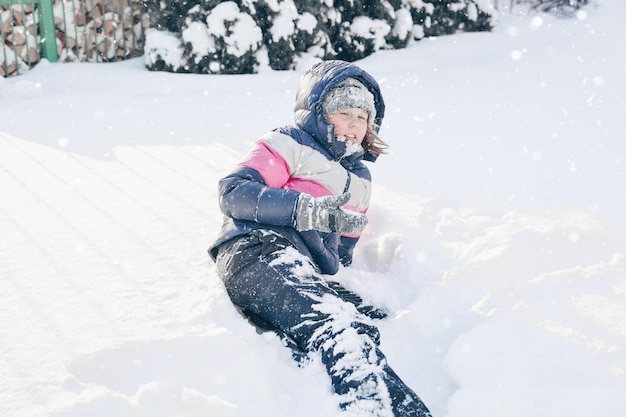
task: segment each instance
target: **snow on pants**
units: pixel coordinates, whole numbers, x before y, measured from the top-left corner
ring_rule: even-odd
[[[236,238],[221,245],[217,259],[218,272],[232,301],[251,322],[260,328],[276,332],[292,341],[296,348],[305,354],[318,353],[330,377],[341,406],[347,416],[362,417],[429,417],[430,413],[422,401],[398,376],[390,367],[379,347],[379,332],[370,318],[359,312],[353,304],[344,300],[330,287],[312,265],[310,259],[299,252],[285,239],[273,232],[258,230],[248,235]]]

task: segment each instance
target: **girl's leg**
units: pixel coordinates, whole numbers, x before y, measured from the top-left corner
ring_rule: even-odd
[[[232,300],[253,323],[268,330],[277,330],[292,339],[302,351],[319,353],[331,379],[334,390],[339,396],[342,409],[349,415],[364,417],[429,417],[430,413],[424,404],[410,388],[406,386],[389,366],[379,347],[379,332],[371,319],[358,312],[353,304],[345,301],[334,292],[312,266],[308,258],[296,251],[287,241],[272,233],[258,231],[252,235],[226,245],[220,252],[217,262],[219,273]]]

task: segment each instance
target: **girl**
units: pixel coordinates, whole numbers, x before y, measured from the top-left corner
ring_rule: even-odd
[[[385,316],[384,312],[362,304],[360,297],[328,279],[343,266],[350,265],[354,248],[365,225],[371,190],[370,172],[362,161],[374,162],[387,146],[376,136],[384,115],[384,102],[378,85],[374,78],[356,65],[341,61],[323,61],[302,74],[295,104],[295,125],[276,129],[263,135],[235,170],[219,182],[219,205],[226,218],[219,236],[209,249],[231,300],[252,323],[263,329],[277,332],[293,350],[296,358],[317,354],[326,368],[345,415],[363,417],[430,417],[430,412],[420,399],[391,369],[379,347],[379,332],[373,320]]]

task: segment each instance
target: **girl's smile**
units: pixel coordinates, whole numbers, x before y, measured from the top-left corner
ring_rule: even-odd
[[[367,131],[369,114],[366,110],[359,108],[347,108],[336,112],[326,119],[328,122],[334,125],[335,133],[335,137],[343,137],[354,143],[360,144],[363,140]]]

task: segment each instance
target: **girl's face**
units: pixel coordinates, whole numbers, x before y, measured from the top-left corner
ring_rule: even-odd
[[[358,108],[350,108],[340,110],[327,118],[327,122],[334,124],[335,137],[343,137],[359,145],[363,140],[367,131],[368,123],[368,113],[366,110]]]

